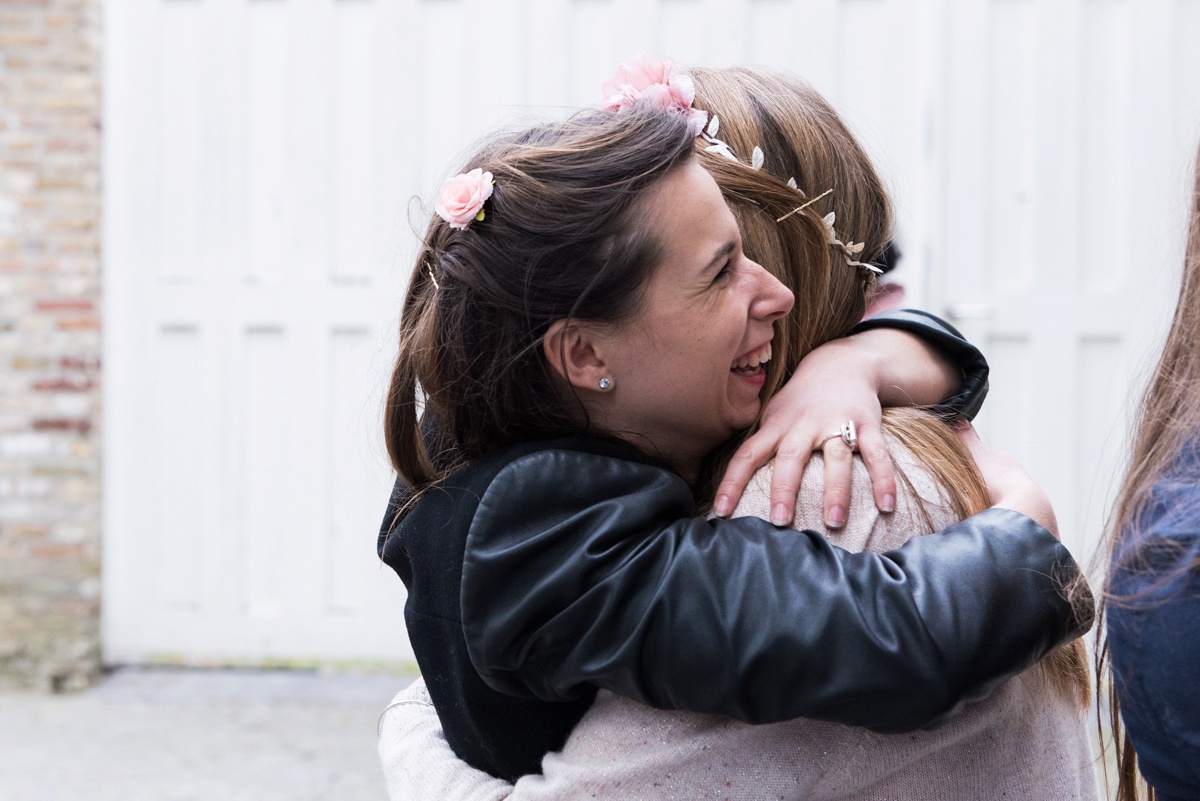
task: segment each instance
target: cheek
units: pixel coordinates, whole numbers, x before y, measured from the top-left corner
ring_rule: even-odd
[[[671,346],[659,349],[649,361],[641,366],[646,372],[646,376],[655,386],[654,391],[661,401],[677,411],[679,415],[692,416],[714,410],[725,393],[728,374],[728,364],[722,348],[704,325],[693,322],[681,324]]]
[[[727,296],[664,315],[646,321],[645,334],[636,348],[627,348],[622,356],[636,374],[638,383],[657,400],[655,405],[669,404],[680,414],[697,415],[719,413],[730,393],[730,366],[745,344],[747,317],[733,300]]]

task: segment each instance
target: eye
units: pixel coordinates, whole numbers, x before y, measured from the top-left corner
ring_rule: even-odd
[[[727,259],[715,276],[713,282],[715,284],[723,281],[732,276],[734,269],[734,263],[732,259]]]

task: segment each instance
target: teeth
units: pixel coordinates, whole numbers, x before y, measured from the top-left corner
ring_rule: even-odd
[[[772,354],[771,343],[768,343],[758,350],[734,362],[732,369],[751,368],[767,363],[771,358]]]

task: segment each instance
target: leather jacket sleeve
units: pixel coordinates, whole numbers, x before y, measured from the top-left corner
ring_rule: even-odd
[[[547,450],[521,457],[499,472],[482,498],[468,534],[461,589],[463,627],[472,664],[489,685],[503,693],[552,701],[576,698],[594,684],[654,706],[720,714],[759,724],[804,716],[892,732],[933,725],[1091,626],[1087,612],[1074,613],[1059,588],[1079,571],[1068,553],[1046,530],[1019,513],[989,509],[936,535],[915,538],[901,549],[881,554],[842,552],[816,533],[779,529],[757,518],[709,521],[695,517],[692,496],[681,478],[654,466],[573,451]]]
[[[954,326],[927,312],[911,309],[901,309],[881,313],[859,323],[850,333],[856,333],[877,328],[891,328],[905,331],[919,337],[927,344],[939,351],[960,370],[962,380],[959,392],[936,406],[935,410],[949,417],[960,417],[971,420],[978,414],[988,393],[989,366],[981,352],[965,338]]]

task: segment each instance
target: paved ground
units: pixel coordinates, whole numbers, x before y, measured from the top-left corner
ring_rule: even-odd
[[[4,801],[336,801],[383,801],[386,797],[375,748],[376,718],[396,691],[411,681],[413,677],[329,675],[289,671],[133,669],[117,671],[86,692],[74,695],[0,694],[0,798]]]

